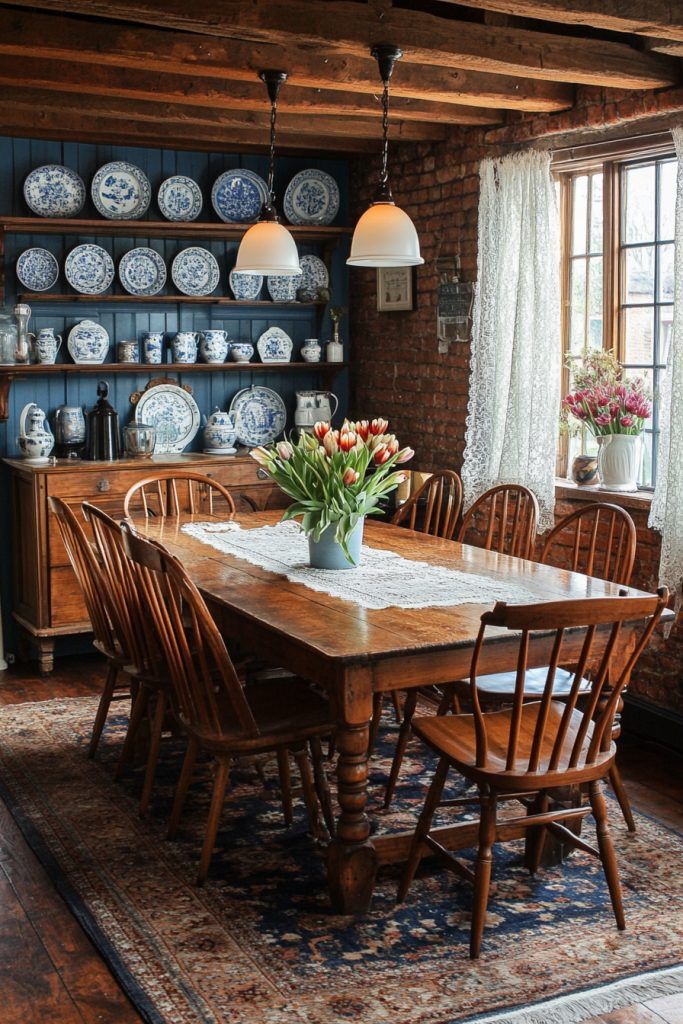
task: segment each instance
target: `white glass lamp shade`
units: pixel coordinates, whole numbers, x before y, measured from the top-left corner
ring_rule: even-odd
[[[424,260],[421,256],[418,236],[414,224],[407,214],[391,202],[377,202],[370,206],[358,221],[353,235],[350,255],[346,263],[353,266],[378,267],[403,267],[423,264]]]
[[[297,248],[294,238],[287,229],[276,221],[259,221],[250,228],[241,240],[234,269],[235,273],[270,275],[293,276],[301,273]]]

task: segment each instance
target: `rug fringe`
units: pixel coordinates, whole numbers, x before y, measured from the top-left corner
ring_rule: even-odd
[[[571,994],[518,1010],[479,1017],[452,1020],[449,1024],[578,1024],[592,1017],[658,997],[683,993],[683,965],[622,980],[596,989]]]

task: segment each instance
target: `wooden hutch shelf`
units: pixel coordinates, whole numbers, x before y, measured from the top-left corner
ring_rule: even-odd
[[[0,220],[0,230],[6,233],[41,234],[99,235],[184,238],[201,238],[219,240],[240,240],[244,233],[253,225],[249,223],[242,224],[218,222],[197,222],[165,221],[24,217],[5,217]],[[344,226],[286,226],[296,240],[304,242],[322,242],[335,241],[343,236],[352,234],[353,228]]]
[[[114,294],[88,295],[75,293],[71,294],[54,294],[44,292],[40,293],[20,293],[17,299],[21,302],[33,303],[40,302],[105,304],[103,303],[164,304],[180,303],[185,304],[206,304],[236,306],[247,308],[257,307],[301,309],[323,307],[327,304],[321,301],[307,302],[277,302],[266,300],[252,301],[238,300],[219,295],[201,296],[186,296],[181,294],[173,295],[167,294],[151,296],[142,296],[126,294]]]
[[[331,391],[331,383],[335,376],[349,365],[345,362],[335,363],[324,362],[310,363],[301,361],[282,363],[205,363],[183,364],[166,363],[156,364],[134,363],[113,363],[85,364],[65,363],[0,366],[0,422],[8,419],[10,389],[14,379],[36,375],[82,374],[95,375],[100,377],[112,374],[136,374],[140,375],[202,373],[246,373],[250,374],[312,372],[321,374],[325,388]]]

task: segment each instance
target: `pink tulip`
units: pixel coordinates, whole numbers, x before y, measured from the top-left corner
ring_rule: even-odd
[[[605,426],[611,423],[612,417],[608,414],[603,413],[595,417],[595,423],[601,426]]]
[[[369,427],[370,434],[375,435],[384,434],[388,428],[388,421],[384,419],[378,418],[372,420]]]
[[[622,416],[620,420],[620,425],[625,428],[630,428],[634,426],[635,422],[634,417],[626,415],[628,416]]]
[[[359,477],[359,473],[351,467],[348,467],[344,473],[342,479],[345,486],[350,486],[354,484],[358,481]]]
[[[277,453],[280,459],[287,462],[293,455],[293,448],[290,442],[286,441],[279,441],[276,446]]]
[[[414,457],[415,453],[413,449],[409,447],[406,447],[399,452],[397,460],[396,459],[397,464],[402,464],[408,461]]]
[[[381,444],[373,451],[373,461],[375,465],[380,466],[387,462],[391,457],[385,445]]]
[[[322,441],[331,428],[331,423],[324,421],[317,421],[314,426],[313,431],[317,440]]]

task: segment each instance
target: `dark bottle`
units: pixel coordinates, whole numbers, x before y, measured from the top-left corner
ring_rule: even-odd
[[[98,400],[93,408],[87,413],[88,423],[87,460],[94,460],[112,461],[120,458],[119,424],[118,414],[107,399],[110,385],[105,381],[99,381],[97,389]]]

